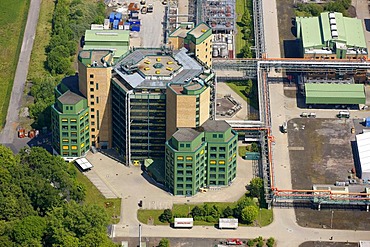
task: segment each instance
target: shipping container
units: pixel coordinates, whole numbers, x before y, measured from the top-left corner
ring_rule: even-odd
[[[193,226],[193,218],[175,218],[174,221],[174,227],[177,228],[192,228]]]
[[[113,22],[115,17],[115,13],[113,12],[111,12],[109,17],[109,21],[112,23]]]

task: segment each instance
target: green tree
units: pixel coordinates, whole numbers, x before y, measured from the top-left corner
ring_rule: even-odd
[[[255,244],[253,240],[249,239],[247,242],[247,246],[251,247],[255,245],[253,244]]]
[[[234,211],[234,217],[237,218],[241,219],[242,210],[247,206],[255,205],[252,198],[246,197],[242,198],[244,199],[239,200],[236,206],[233,211]]]
[[[170,241],[166,238],[162,238],[159,243],[158,247],[170,247]]]
[[[247,97],[249,97],[251,93],[253,85],[253,83],[251,79],[247,80],[245,87],[245,93]]]
[[[260,240],[258,241],[256,246],[259,247],[263,247],[264,245],[264,241],[262,240]]]
[[[204,208],[198,207],[200,206],[195,206],[191,211],[191,215],[194,217],[200,216],[204,216],[205,214],[205,213],[203,209]]]
[[[268,246],[266,247],[273,247],[275,243],[275,239],[272,237],[270,237],[267,241],[266,245]]]
[[[242,210],[241,215],[241,217],[242,221],[248,224],[252,223],[257,217],[258,215],[258,208],[255,206],[247,206]]]
[[[260,198],[262,193],[264,193],[263,189],[264,187],[263,183],[263,179],[258,177],[251,179],[251,181],[249,187],[250,194],[252,197],[256,197]]]
[[[159,220],[162,222],[166,222],[170,223],[172,220],[173,215],[171,210],[169,209],[165,209],[163,213],[159,216]]]
[[[223,211],[223,217],[227,218],[233,215],[233,211],[228,205]]]
[[[42,246],[41,241],[46,229],[46,221],[43,217],[37,216],[29,216],[24,218],[16,223],[13,229],[12,237],[14,241],[20,245],[25,246],[30,246],[31,242],[33,246]]]

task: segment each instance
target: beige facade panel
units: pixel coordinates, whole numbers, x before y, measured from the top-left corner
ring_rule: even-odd
[[[196,120],[195,122],[196,116],[196,96],[194,95],[178,95],[177,100],[177,127],[196,127]]]
[[[176,93],[169,88],[167,88],[166,91],[166,140],[168,140],[176,131],[177,115],[176,117],[177,107],[177,97]]]
[[[202,124],[209,119],[210,115],[210,90],[209,86],[205,91],[200,94],[199,115],[199,125],[203,125]]]

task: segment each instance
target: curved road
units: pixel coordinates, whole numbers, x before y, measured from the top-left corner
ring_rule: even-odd
[[[15,74],[13,86],[7,114],[5,127],[0,134],[0,144],[12,144],[16,135],[16,129],[18,125],[19,116],[19,112],[21,107],[25,84],[27,77],[31,53],[33,47],[39,15],[40,10],[41,0],[31,0],[28,14],[27,21],[24,32],[23,40],[18,62],[17,67]]]

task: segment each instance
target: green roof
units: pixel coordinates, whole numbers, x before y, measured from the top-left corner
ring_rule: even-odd
[[[86,30],[85,33],[85,42],[92,41],[104,41],[111,42],[120,41],[124,41],[128,42],[130,37],[129,36],[129,31],[125,30]]]
[[[310,83],[306,83],[305,86],[306,100],[306,104],[365,104],[366,98],[364,90],[364,85],[360,84],[328,84]]]
[[[319,18],[317,17],[312,17],[308,18],[300,18],[300,23],[302,32],[301,34],[301,38],[303,42],[303,47],[313,47],[322,45],[321,33],[320,29]]]
[[[118,58],[125,54],[129,49],[129,31],[125,30],[86,30],[85,35],[85,44],[83,48],[85,50],[110,50],[114,51],[114,58]]]
[[[345,17],[343,17],[343,14],[335,12],[335,22],[336,30],[338,34],[338,38],[333,38],[332,35],[330,21],[329,16],[329,12],[322,12],[319,17],[296,17],[297,27],[297,37],[301,39],[303,43],[303,48],[318,48],[326,46],[326,41],[335,42],[340,41],[346,43],[348,47],[353,47],[366,48],[366,42],[362,22],[360,19]]]
[[[358,19],[350,18],[346,18],[345,27],[346,30],[350,30],[350,35],[347,36],[347,45],[349,46],[366,47],[366,41],[362,24],[362,21]]]

